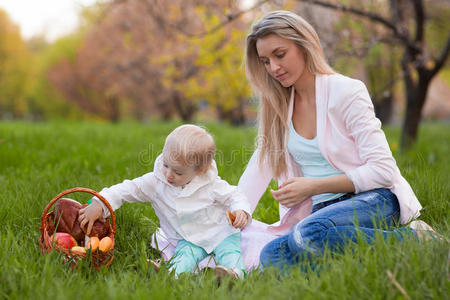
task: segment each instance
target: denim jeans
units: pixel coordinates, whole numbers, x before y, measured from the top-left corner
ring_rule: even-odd
[[[405,228],[387,229],[397,222],[400,210],[397,198],[389,189],[376,189],[356,194],[347,194],[337,199],[313,206],[312,214],[296,224],[289,233],[270,242],[264,247],[260,255],[261,267],[273,266],[282,269],[286,266],[294,265],[301,259],[307,259],[313,256],[321,255],[326,247],[335,253],[350,241],[357,242],[358,236],[363,236],[369,243],[374,239],[377,232],[381,234],[386,239],[392,237],[402,240],[403,232],[412,230]]]

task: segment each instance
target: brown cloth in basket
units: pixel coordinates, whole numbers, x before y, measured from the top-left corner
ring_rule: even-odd
[[[80,209],[87,206],[88,204],[82,205],[75,200],[67,198],[62,198],[57,201],[54,210],[55,220],[58,225],[57,228],[57,232],[65,232],[70,234],[80,243],[84,241],[85,233],[85,228],[82,229],[78,220],[79,214]],[[96,221],[95,220],[90,236],[95,236],[101,239],[109,234],[110,227],[108,225],[107,221],[103,219],[100,219]]]

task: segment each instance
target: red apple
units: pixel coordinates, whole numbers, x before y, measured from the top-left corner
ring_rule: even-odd
[[[67,250],[72,248],[73,247],[78,245],[76,241],[70,234],[62,232],[56,232],[52,237],[51,239],[52,243],[56,243],[54,244],[56,245]]]

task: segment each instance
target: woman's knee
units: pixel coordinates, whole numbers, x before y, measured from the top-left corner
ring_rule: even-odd
[[[298,223],[291,231],[288,236],[288,244],[291,252],[296,254],[306,250],[313,250],[320,244],[322,244],[327,235],[329,229],[335,227],[335,225],[330,219],[326,218],[316,218],[307,221]]]

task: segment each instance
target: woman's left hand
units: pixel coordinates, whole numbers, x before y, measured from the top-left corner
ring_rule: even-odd
[[[310,197],[314,195],[313,190],[313,186],[315,182],[315,178],[298,177],[294,177],[284,182],[282,186],[277,190],[271,190],[274,199],[284,206],[290,208],[302,202]]]

